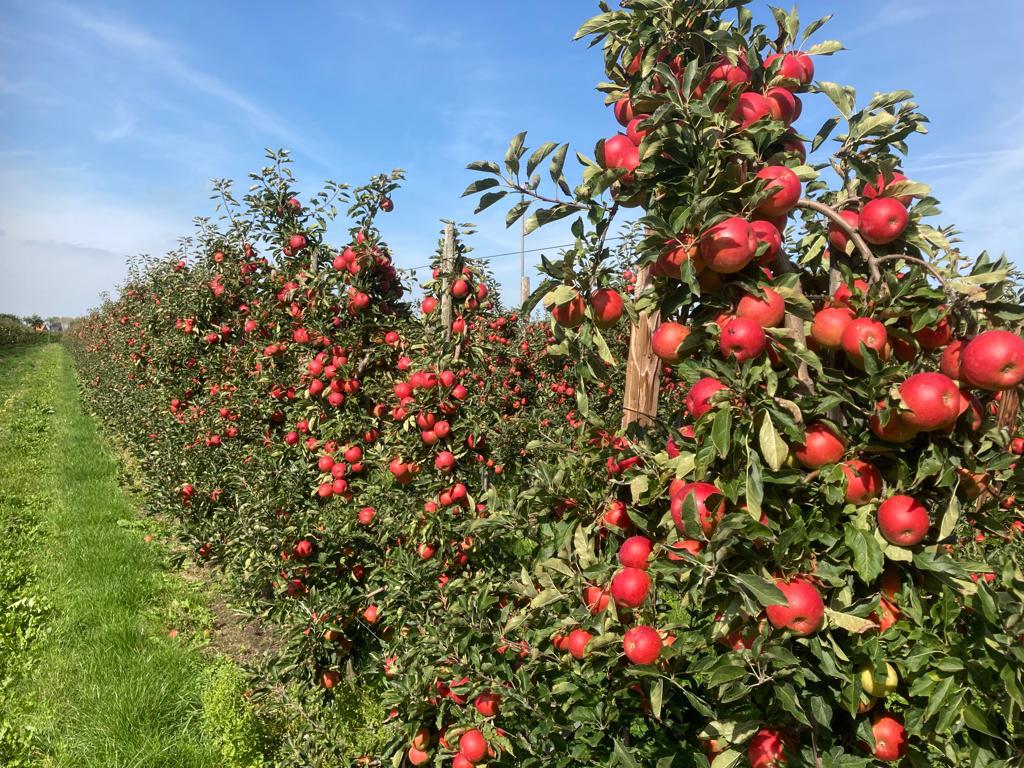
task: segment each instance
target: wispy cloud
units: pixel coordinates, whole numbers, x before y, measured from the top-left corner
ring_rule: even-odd
[[[441,150],[452,161],[463,165],[469,161],[488,157],[512,137],[505,134],[504,126],[510,117],[506,111],[498,108],[483,106],[470,106],[453,113],[445,113],[444,117],[447,129],[447,143]]]
[[[114,104],[112,124],[94,129],[94,134],[100,141],[111,142],[127,138],[133,135],[138,124],[137,116],[122,102],[118,101]]]
[[[944,153],[925,154],[917,157],[911,157],[906,167],[916,174],[959,168],[977,168],[980,162],[984,167],[997,168],[1007,163],[1014,165],[1024,160],[1024,148],[1016,147],[978,152]]]
[[[912,23],[931,15],[935,12],[935,8],[930,5],[899,0],[891,0],[882,6],[874,16],[862,24],[843,33],[843,39],[853,39],[894,27]]]
[[[59,5],[62,17],[91,34],[108,46],[133,56],[145,65],[157,69],[183,89],[194,91],[216,100],[228,108],[226,114],[233,115],[236,121],[249,126],[256,125],[265,133],[324,167],[329,167],[330,163],[314,143],[298,133],[256,102],[218,78],[205,72],[188,62],[180,53],[182,46],[176,43],[172,45],[160,38],[154,36],[141,27],[120,19],[102,17],[93,11],[86,13],[70,5]]]
[[[390,7],[381,5],[381,13],[372,15],[363,10],[352,7],[340,7],[336,10],[341,18],[361,25],[372,27],[375,32],[387,31],[400,38],[401,44],[447,51],[466,47],[467,41],[460,29],[440,29],[418,28],[399,19]]]

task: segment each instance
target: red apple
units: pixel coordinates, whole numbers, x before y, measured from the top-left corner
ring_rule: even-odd
[[[771,117],[773,103],[760,93],[749,91],[741,93],[731,114],[732,121],[739,123],[744,130],[762,119]]]
[[[952,332],[949,323],[945,318],[941,318],[934,326],[927,326],[919,330],[913,334],[915,339],[923,349],[931,351],[944,347],[950,340]]]
[[[889,762],[899,761],[906,755],[907,747],[905,728],[901,720],[890,714],[879,714],[872,722],[872,735],[875,743],[874,756],[881,760]]]
[[[768,728],[762,728],[748,741],[747,754],[751,768],[780,768],[788,763],[785,755],[786,739],[780,731]]]
[[[483,735],[479,730],[474,728],[467,731],[459,738],[459,753],[473,764],[476,764],[484,760],[487,755],[487,751],[488,745]]]
[[[770,216],[788,215],[795,207],[800,198],[802,189],[800,180],[792,170],[785,166],[769,166],[758,171],[756,178],[769,181],[765,189],[772,191],[772,195],[758,204],[756,210],[760,213]]]
[[[592,615],[596,615],[602,612],[606,609],[610,599],[608,593],[600,587],[594,586],[589,586],[584,589],[583,596],[584,603]]]
[[[699,274],[706,268],[700,256],[699,247],[688,239],[684,239],[682,245],[672,240],[660,254],[651,271],[654,275],[679,281],[683,264],[688,261],[692,263],[695,274]]]
[[[760,219],[755,219],[749,223],[759,246],[763,243],[767,244],[767,247],[758,259],[758,265],[771,267],[775,262],[776,258],[782,247],[782,238],[779,229],[772,222]]]
[[[830,247],[841,253],[847,253],[848,245],[850,241],[849,236],[844,229],[830,219],[828,227],[828,240]],[[847,209],[839,212],[840,218],[848,224],[855,230],[859,227],[860,221],[860,214],[856,211]]]
[[[757,248],[757,239],[749,222],[740,217],[730,217],[706,230],[700,239],[700,250],[702,259],[707,267],[715,272],[725,274],[737,272],[746,267],[755,256]]]
[[[913,546],[921,542],[927,534],[930,526],[928,510],[913,498],[906,495],[894,495],[882,502],[877,511],[878,527],[884,538],[894,544],[905,547]]]
[[[603,147],[604,168],[613,169],[621,168],[628,172],[621,177],[622,182],[629,183],[633,181],[633,173],[640,163],[638,147],[625,134],[618,134],[605,140]]]
[[[844,306],[837,307],[827,307],[820,310],[813,317],[810,329],[811,338],[825,349],[837,349],[841,347],[842,335],[846,328],[854,318],[853,310]]]
[[[610,593],[618,608],[635,608],[642,605],[647,596],[651,583],[650,578],[646,571],[636,568],[625,567],[618,571],[612,579],[610,586]]]
[[[785,302],[779,294],[769,287],[760,287],[761,296],[754,294],[747,294],[741,298],[737,305],[736,312],[737,317],[749,318],[763,328],[776,327],[782,324],[785,314]]]
[[[772,118],[788,125],[793,122],[798,114],[798,99],[790,90],[780,87],[772,87],[766,91],[765,96],[770,105]]]
[[[615,103],[613,109],[616,120],[624,127],[628,126],[630,122],[634,119],[632,104],[627,97],[623,97]]]
[[[885,326],[881,323],[870,318],[860,317],[852,320],[843,331],[841,338],[841,345],[849,360],[860,368],[863,364],[863,356],[861,350],[861,345],[874,351],[884,358],[888,340],[888,336]]]
[[[807,54],[800,52],[791,52],[787,53],[775,53],[765,58],[765,67],[770,68],[779,60],[778,76],[793,81],[800,86],[809,85],[813,79],[814,73],[814,67],[813,62]]]
[[[687,393],[685,400],[686,410],[694,419],[698,419],[712,408],[711,398],[719,391],[727,389],[726,385],[711,377],[705,377],[696,382]]]
[[[679,349],[690,333],[690,329],[680,323],[669,321],[661,324],[653,333],[651,339],[652,352],[664,362],[671,365],[679,362],[682,358]]]
[[[879,412],[885,408],[886,403],[880,400],[876,405],[876,413],[869,418],[869,426],[872,432],[880,438],[889,442],[898,443],[908,442],[918,435],[918,429],[905,421],[900,413],[894,412],[890,413],[889,420],[883,426]]]
[[[626,539],[620,546],[618,556],[621,564],[626,567],[644,569],[648,567],[653,545],[650,539],[641,535],[636,535]]]
[[[985,390],[998,391],[1014,388],[1024,380],[1024,339],[1013,333],[1003,330],[991,330],[982,333],[969,341],[963,349],[961,358],[963,377],[973,385]]]
[[[498,713],[500,708],[501,696],[497,694],[489,693],[483,693],[478,695],[474,701],[474,706],[479,713],[485,717],[495,717]]]
[[[582,660],[586,654],[586,646],[594,636],[590,633],[581,629],[574,629],[569,633],[566,641],[566,645],[571,655],[578,660]]]
[[[823,626],[825,606],[822,597],[813,584],[803,578],[798,577],[787,582],[778,578],[775,584],[785,596],[788,604],[776,604],[765,607],[769,622],[775,627],[788,629],[798,635],[805,636],[815,633]]]
[[[879,173],[875,185],[869,182],[865,184],[862,194],[866,199],[873,199],[883,195],[886,185],[884,174]],[[891,175],[890,184],[899,181],[906,180],[906,176],[895,170]],[[902,196],[895,198],[905,206],[909,206],[912,200],[911,196]]]
[[[660,636],[654,628],[647,626],[636,626],[626,631],[623,638],[623,646],[625,655],[633,664],[642,665],[647,665],[655,663],[660,655],[662,647],[662,641]]]
[[[828,464],[836,463],[842,459],[846,449],[844,442],[834,431],[822,422],[812,422],[806,426],[804,443],[797,446],[794,451],[795,458],[805,467],[809,469],[816,469]]]
[[[566,303],[551,305],[551,309],[552,317],[558,325],[568,328],[575,328],[581,325],[585,318],[585,305],[583,297],[579,293],[575,293]]]
[[[842,467],[846,482],[846,488],[845,497],[847,502],[859,505],[864,504],[878,497],[882,491],[882,477],[880,472],[874,464],[858,459],[853,459],[842,463]]]
[[[941,373],[925,372],[912,375],[899,385],[900,397],[907,412],[900,414],[905,422],[922,431],[930,431],[944,428],[954,422],[959,415],[961,398],[960,392],[953,380]]]
[[[414,766],[424,765],[426,763],[430,760],[430,756],[428,753],[413,746],[407,750],[407,758],[410,764]]]
[[[651,115],[638,115],[628,123],[626,134],[632,143],[639,146],[646,135],[647,131],[639,128],[640,123],[648,119]]]
[[[743,362],[759,356],[766,350],[768,342],[767,337],[762,327],[754,320],[744,317],[737,317],[728,321],[723,328],[719,340],[719,348],[723,357],[727,359],[733,358],[738,362]]]
[[[700,524],[705,536],[711,537],[725,513],[725,501],[721,491],[715,485],[706,482],[682,483],[671,495],[670,510],[677,529],[684,533],[683,509],[687,498],[693,496]],[[711,503],[713,508],[709,509],[708,500],[713,498],[717,500]]]
[[[905,230],[909,222],[909,215],[904,205],[894,198],[875,198],[864,205],[860,214],[859,230],[864,239],[869,243],[877,245],[882,245],[890,243],[899,238]]]
[[[624,307],[623,299],[617,290],[609,288],[595,290],[590,296],[590,301],[596,324],[599,328],[605,329],[614,326],[622,316]]]

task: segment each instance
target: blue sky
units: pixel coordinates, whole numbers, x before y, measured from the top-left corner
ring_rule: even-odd
[[[602,78],[600,53],[570,39],[577,26],[597,9],[590,0],[533,0],[429,3],[410,0],[213,3],[55,2],[48,0],[0,0],[0,311],[81,314],[124,276],[126,254],[164,252],[191,229],[192,216],[211,214],[209,178],[239,179],[262,164],[264,146],[293,149],[296,173],[311,191],[324,178],[358,183],[373,173],[403,167],[410,178],[382,226],[401,266],[423,265],[435,245],[439,219],[476,220],[481,230],[472,242],[478,255],[516,250],[519,239],[495,210],[473,218],[471,205],[458,197],[473,175],[463,168],[472,159],[499,159],[514,132],[529,129],[528,144],[559,139],[591,155],[596,140],[617,130],[593,85]],[[876,91],[910,88],[932,121],[930,135],[914,138],[906,169],[912,178],[929,183],[943,203],[946,221],[963,229],[968,254],[987,249],[1020,257],[1024,231],[1024,103],[1016,35],[1024,19],[1024,2],[978,2],[976,15],[954,0],[816,0],[798,4],[806,22],[833,9],[837,17],[817,38],[840,38],[850,50],[816,62],[819,78],[852,84],[864,98]],[[518,294],[518,257],[492,263],[510,298]],[[817,129],[828,106],[808,100],[798,127],[810,135]],[[532,234],[527,247],[546,247],[565,242],[564,230]]]

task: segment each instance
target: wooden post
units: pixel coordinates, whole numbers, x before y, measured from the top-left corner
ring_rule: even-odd
[[[622,423],[623,430],[635,423],[645,426],[651,425],[657,412],[660,380],[660,362],[653,352],[651,344],[652,334],[660,323],[660,310],[640,312],[636,325],[632,326],[627,363]],[[637,297],[645,292],[651,285],[650,266],[639,268],[634,290]]]
[[[446,340],[451,338],[453,318],[453,300],[451,292],[451,274],[454,268],[455,254],[455,231],[453,222],[446,222],[441,268],[442,276],[441,318]]]
[[[1003,390],[997,414],[997,423],[998,427],[1010,430],[1012,436],[1015,432],[1020,404],[1020,393],[1018,388]]]

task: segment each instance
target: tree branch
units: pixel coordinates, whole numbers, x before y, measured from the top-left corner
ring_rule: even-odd
[[[797,204],[797,207],[813,210],[825,216],[845,233],[854,244],[859,254],[868,267],[871,284],[877,282],[882,278],[878,266],[878,260],[874,255],[867,244],[856,229],[852,226],[833,208],[822,203],[805,198],[801,198]]]
[[[806,347],[806,334],[804,328],[804,322],[800,317],[788,312],[785,315],[785,326],[792,332],[799,343]],[[806,363],[802,359],[797,366],[797,378],[811,395],[815,393],[815,387]],[[776,270],[780,273],[791,273],[797,271],[781,248],[776,258]],[[799,281],[795,284],[794,293],[799,296],[804,295]]]
[[[904,254],[897,254],[893,255],[889,255],[876,258],[876,262],[880,263],[888,261],[896,261],[900,260],[916,264],[922,267],[927,271],[941,284],[944,289],[948,288],[947,280],[933,265],[922,259]]]
[[[589,206],[572,201],[567,201],[556,198],[552,198],[541,194],[529,187],[506,179],[506,184],[517,193],[530,196],[540,201],[550,203],[556,205],[567,205],[579,210],[587,210]]]

